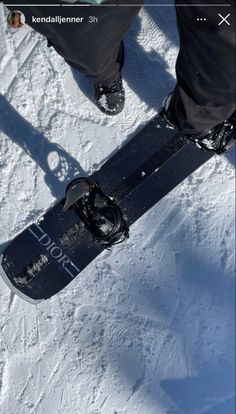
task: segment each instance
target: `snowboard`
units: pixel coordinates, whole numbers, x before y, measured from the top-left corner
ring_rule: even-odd
[[[27,301],[35,304],[48,299],[59,292],[83,271],[85,276],[85,268],[106,248],[97,242],[73,208],[64,210],[65,198],[57,203],[35,222],[25,229],[11,241],[0,257],[0,273],[11,290]],[[97,171],[90,176],[101,188],[103,192],[111,197],[119,207],[123,214],[128,226],[132,226],[132,224],[195,170],[212,157],[213,153],[200,151],[197,147],[183,139],[174,129],[170,128],[160,116],[157,115],[127,143],[123,146]]]

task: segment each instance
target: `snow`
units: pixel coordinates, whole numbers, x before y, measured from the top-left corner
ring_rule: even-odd
[[[4,281],[0,280],[1,321],[0,326],[0,414],[234,414],[234,347],[235,189],[233,156],[231,152],[228,156],[214,157],[188,178],[133,225],[130,240],[102,254],[64,290],[50,300],[33,306],[11,293]],[[88,174],[97,169],[126,141],[132,137],[155,113],[175,83],[174,66],[178,48],[174,9],[162,7],[145,7],[126,37],[126,62],[124,72],[124,82],[127,96],[125,110],[116,117],[105,117],[89,99],[90,88],[85,78],[71,70],[53,50],[46,48],[46,40],[26,26],[18,31],[7,28],[5,21],[6,10],[0,5],[0,149],[1,187],[0,214],[2,223],[0,237],[0,253],[13,237],[42,213],[62,195],[68,182],[78,173]]]

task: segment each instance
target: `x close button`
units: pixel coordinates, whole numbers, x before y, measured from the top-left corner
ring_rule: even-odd
[[[218,22],[218,26],[219,26],[224,23],[228,25],[229,27],[230,25],[230,24],[227,19],[230,17],[230,12],[227,16],[223,17],[225,16],[222,16],[219,12],[218,15],[220,18],[221,19],[219,23]]]

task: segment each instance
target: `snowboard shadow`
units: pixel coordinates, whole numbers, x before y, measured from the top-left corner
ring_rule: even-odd
[[[77,160],[76,160],[61,147],[56,143],[49,142],[47,138],[20,115],[6,99],[3,95],[0,94],[0,130],[10,138],[15,143],[25,151],[37,164],[45,173],[44,178],[46,185],[50,188],[52,195],[56,198],[61,197],[66,185],[75,175],[87,175]],[[51,168],[49,158],[52,153],[56,160],[56,166]]]
[[[86,276],[89,281],[91,314],[82,324],[85,331],[93,332],[93,350],[97,345],[98,353],[98,364],[95,368],[100,372],[105,359],[108,366],[111,380],[114,371],[117,384],[119,380],[126,385],[122,388],[120,398],[126,401],[140,399],[149,407],[155,408],[158,414],[161,400],[165,393],[169,405],[166,412],[173,414],[191,414],[203,412],[209,414],[231,414],[234,403],[234,371],[228,360],[233,340],[233,335],[225,336],[224,331],[229,332],[230,322],[234,315],[233,279],[222,277],[222,265],[220,261],[216,264],[211,260],[200,258],[194,254],[195,241],[187,245],[185,250],[178,250],[175,240],[169,239],[163,246],[162,235],[158,235],[158,227],[152,229],[149,222],[148,239],[143,241],[142,226],[137,229],[136,236],[125,244],[115,248],[113,252],[104,252]],[[91,351],[91,345],[83,335],[79,321],[79,313],[68,320],[68,330],[64,335],[62,341],[68,336],[71,355],[74,349],[83,353],[83,359],[87,360]],[[83,282],[75,281],[74,287],[70,287],[62,294],[58,294],[62,302],[74,303],[75,310],[78,298],[82,310],[88,296],[83,297]],[[158,269],[158,260],[163,257],[161,250],[175,252],[176,274],[171,275]],[[221,321],[220,312],[221,303],[223,313],[226,317],[226,325],[215,331],[214,324]],[[148,253],[158,259],[155,266],[148,262]],[[175,219],[180,217],[178,208],[172,218],[172,231],[175,226]],[[175,238],[186,236],[186,229],[190,227],[187,219],[186,227]],[[104,323],[100,327],[98,320],[99,311],[104,318]],[[163,367],[163,352],[168,359],[167,364],[168,368]],[[110,327],[114,340],[106,341]],[[167,378],[171,371],[173,365],[173,377]],[[138,260],[133,261],[133,253]],[[181,371],[180,378],[175,377]],[[127,248],[130,253],[127,258]]]
[[[171,401],[168,413],[175,414],[191,414],[203,412],[209,414],[233,413],[234,399],[234,378],[233,365],[229,361],[234,344],[234,334],[226,335],[234,321],[234,282],[231,272],[221,260],[215,262],[208,258],[204,258],[194,254],[195,241],[178,250],[178,240],[186,239],[186,228],[191,229],[187,219],[186,225],[175,238],[169,237],[166,244],[162,240],[162,234],[158,235],[158,227],[148,234],[148,241],[143,243],[142,238],[142,227],[137,229],[141,236],[135,239],[125,248],[132,253],[132,245],[139,260],[133,262],[131,253],[127,262],[122,258],[124,247],[120,247],[118,263],[118,254],[107,258],[111,273],[103,273],[102,278],[107,287],[112,279],[112,273],[118,272],[116,288],[122,298],[124,309],[118,309],[117,313],[124,316],[120,322],[123,332],[127,333],[126,339],[112,355],[110,362],[116,373],[119,366],[121,378],[125,378],[126,388],[130,390],[129,400],[135,392],[140,391],[143,400],[158,410],[160,403],[160,395],[166,394],[167,401]],[[165,274],[162,269],[158,271],[158,257],[161,251],[175,252],[176,275]],[[168,367],[172,366],[175,373],[180,369],[182,376],[166,379],[167,371],[163,370],[163,352],[168,358]],[[152,334],[152,344],[146,343],[147,354],[144,360],[139,351],[142,347],[142,338],[150,338]],[[148,263],[145,251],[151,251],[157,259],[155,268]],[[173,235],[176,220],[181,216],[178,208],[172,218],[172,230],[169,235]],[[132,343],[132,353],[128,349],[129,339]],[[182,356],[178,362],[175,351]],[[145,388],[145,378],[151,379]],[[113,337],[119,337],[119,330],[116,331]],[[148,361],[150,365],[146,373],[145,367]],[[129,309],[134,309],[134,313],[127,314]],[[218,326],[225,320],[226,325]],[[125,363],[121,364],[121,355]],[[132,327],[128,324],[133,321]],[[136,374],[137,381],[133,380]]]

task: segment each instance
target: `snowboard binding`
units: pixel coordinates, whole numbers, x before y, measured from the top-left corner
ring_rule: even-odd
[[[64,211],[70,208],[73,208],[84,223],[86,227],[91,233],[93,235],[96,242],[108,248],[123,241],[129,237],[129,230],[128,225],[119,206],[115,203],[116,202],[104,193],[96,182],[90,178],[82,177],[74,180],[69,184],[66,190],[66,199],[64,207]]]

